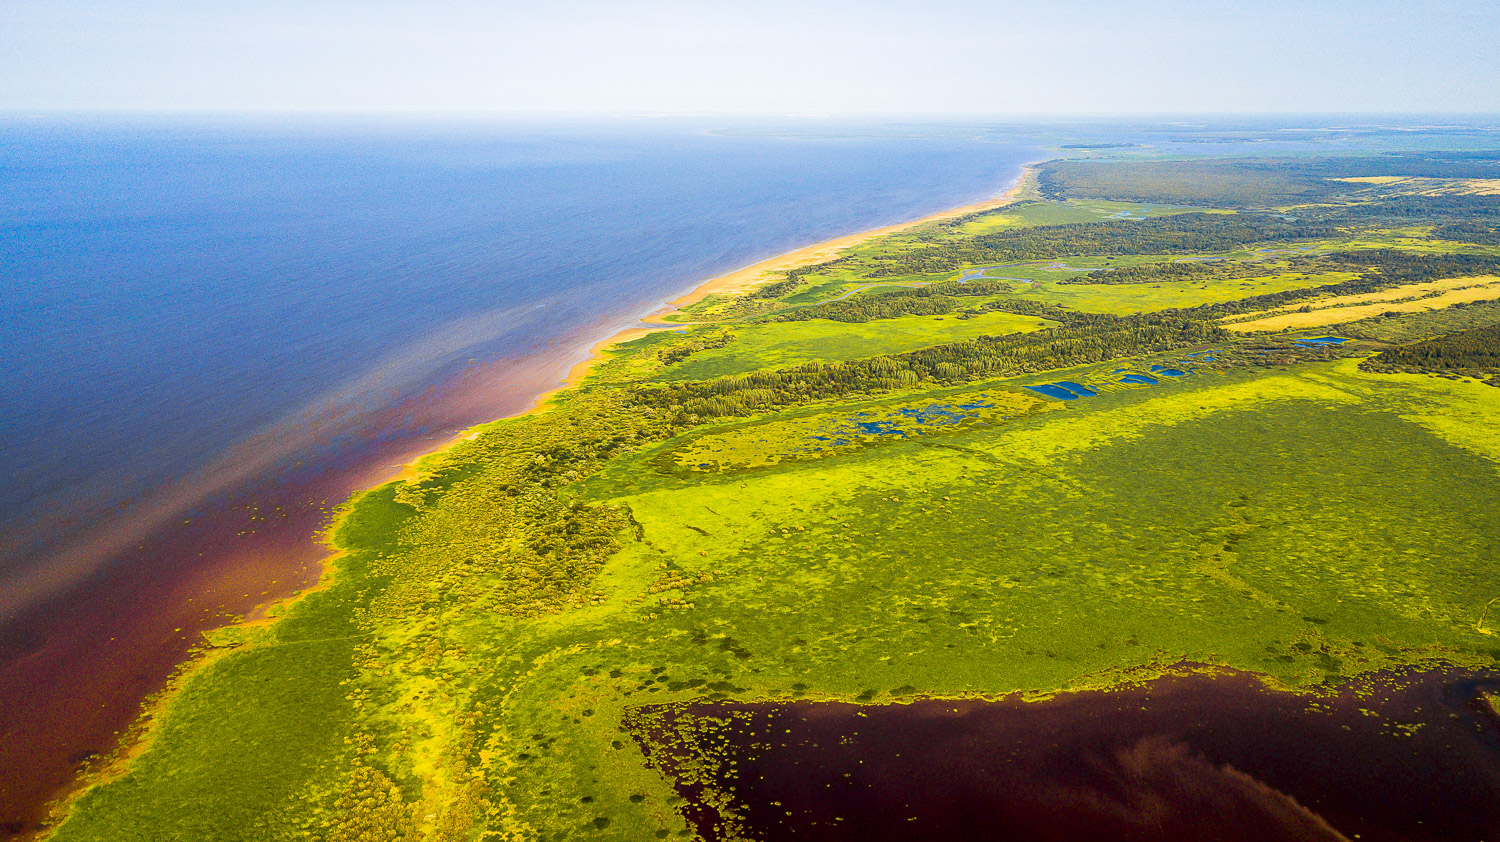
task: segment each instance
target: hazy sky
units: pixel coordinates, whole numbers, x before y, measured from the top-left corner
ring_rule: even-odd
[[[1256,0],[1034,0],[926,0],[857,2],[714,0],[652,2],[411,0],[0,0],[0,109],[117,109],[852,114],[976,114],[1276,111],[1500,111],[1500,4],[1491,0]]]

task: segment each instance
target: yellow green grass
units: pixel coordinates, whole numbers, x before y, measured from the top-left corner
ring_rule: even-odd
[[[1486,276],[1477,278],[1448,279],[1431,283],[1407,285],[1376,293],[1332,297],[1310,302],[1288,313],[1284,307],[1279,311],[1226,324],[1226,329],[1245,333],[1307,328],[1337,324],[1369,318],[1387,313],[1405,313],[1438,310],[1460,304],[1500,299],[1500,278]]]
[[[1075,199],[1058,202],[1039,202],[984,214],[957,227],[957,232],[965,235],[982,234],[1010,228],[1033,226],[1096,222],[1114,219],[1135,219],[1189,212],[1202,212],[1202,208],[1180,207],[1087,199]]]
[[[429,536],[465,536],[498,517],[480,491],[486,466],[466,450],[449,457],[461,471],[450,485],[388,486],[357,503],[340,539],[352,547],[332,588],[294,607],[271,637],[230,654],[188,683],[151,748],[125,777],[85,796],[57,840],[357,838],[338,829],[376,806],[437,838],[647,839],[684,833],[674,795],[618,727],[629,706],[675,699],[808,697],[883,702],[919,695],[957,696],[1098,686],[1185,660],[1257,671],[1288,685],[1311,686],[1425,658],[1493,665],[1500,646],[1479,624],[1483,606],[1500,594],[1500,575],[1476,561],[1500,534],[1499,389],[1424,377],[1363,374],[1349,361],[1270,372],[1245,370],[1111,392],[1053,411],[798,462],[706,475],[657,470],[690,436],[655,445],[566,490],[576,502],[622,507],[632,520],[584,599],[557,613],[521,617],[488,609],[500,579],[466,555],[480,536],[465,537],[458,556]],[[354,819],[339,804],[360,770],[378,777]],[[556,412],[490,428],[579,423],[563,404]],[[980,384],[931,395],[949,402],[1005,384]],[[833,418],[861,410],[858,403],[817,410]],[[413,600],[423,609],[405,613],[381,607]],[[350,625],[372,611],[378,623]]]
[[[1356,277],[1354,272],[1330,272],[1316,275],[1286,274],[1244,279],[1164,282],[1157,284],[1061,284],[1054,281],[1039,280],[1029,285],[1017,284],[1014,291],[1017,297],[1067,306],[1080,311],[1120,315],[1172,308],[1183,308],[1233,301],[1256,295],[1330,284]]]

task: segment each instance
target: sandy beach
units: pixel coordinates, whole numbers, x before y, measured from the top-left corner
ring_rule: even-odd
[[[1034,176],[1034,165],[1027,165],[1011,187],[997,197],[931,214],[918,219],[830,239],[781,254],[706,281],[688,293],[670,302],[668,306],[643,320],[647,322],[658,322],[675,311],[699,301],[710,295],[740,292],[769,280],[766,276],[771,273],[779,273],[832,259],[842,251],[876,238],[908,230],[918,226],[1004,206],[1016,201]]]

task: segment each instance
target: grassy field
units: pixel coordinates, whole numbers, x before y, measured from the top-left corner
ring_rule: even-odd
[[[441,602],[421,614],[385,618],[368,640],[349,627],[382,583],[349,561],[338,584],[296,606],[271,638],[229,654],[189,683],[153,746],[125,779],[87,795],[57,839],[289,838],[319,828],[317,811],[350,785],[333,774],[367,739],[383,780],[433,800],[400,808],[429,811],[471,778],[490,785],[486,824],[525,838],[645,838],[684,831],[671,794],[617,728],[631,704],[698,697],[851,699],[878,703],[911,696],[1048,691],[1112,683],[1124,670],[1159,669],[1185,659],[1261,672],[1289,685],[1315,685],[1427,656],[1492,664],[1500,643],[1478,626],[1482,608],[1500,592],[1494,572],[1468,563],[1500,534],[1500,445],[1491,432],[1500,415],[1500,389],[1422,377],[1362,374],[1349,361],[1268,372],[1240,370],[1102,394],[1058,410],[843,451],[815,460],[694,475],[659,467],[703,435],[671,440],[620,460],[566,493],[575,502],[627,507],[635,524],[599,574],[589,603],[560,614],[520,619]],[[362,556],[421,562],[421,544],[402,542],[450,522],[465,496],[461,483],[420,511],[399,504],[394,486],[365,498],[342,539]],[[933,395],[948,405],[1009,386],[992,383]],[[235,811],[182,810],[232,792]],[[869,407],[834,405],[818,412],[846,418]],[[466,739],[472,747],[458,780],[451,774]]]
[[[1043,202],[1024,204],[1013,209],[987,213],[956,227],[957,232],[967,235],[990,233],[994,231],[1017,227],[1096,222],[1109,219],[1137,219],[1202,210],[1195,208],[1098,200],[1077,199],[1060,202]]]
[[[985,313],[965,320],[951,316],[912,316],[869,323],[844,323],[825,320],[752,324],[737,329],[738,338],[725,347],[702,352],[662,372],[656,380],[706,379],[765,368],[784,368],[810,361],[832,362],[900,352],[986,335],[998,335],[1035,330],[1055,324],[1047,320],[1004,313]]]
[[[1190,307],[1232,301],[1260,294],[1330,284],[1353,277],[1353,273],[1331,272],[1310,278],[1300,275],[1280,275],[1258,278],[1198,282],[1186,281],[1122,285],[1064,284],[1039,280],[1028,286],[1017,285],[1016,295],[1025,299],[1064,305],[1080,311],[1116,314],[1156,311],[1160,309]]]

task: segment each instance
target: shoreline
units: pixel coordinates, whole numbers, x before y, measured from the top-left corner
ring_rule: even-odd
[[[518,416],[537,411],[553,394],[579,385],[592,367],[602,359],[609,348],[661,330],[681,329],[691,325],[664,321],[667,317],[712,295],[744,292],[773,279],[765,276],[770,273],[783,272],[829,260],[844,250],[880,237],[908,230],[922,225],[1006,206],[1017,202],[1034,179],[1039,161],[1023,164],[1021,172],[1007,189],[996,197],[936,212],[917,219],[841,236],[791,250],[704,281],[690,291],[641,318],[638,325],[624,329],[592,345],[586,358],[571,366],[567,376],[559,386],[538,396],[535,405]]]
[[[767,273],[784,272],[830,259],[842,250],[885,236],[927,224],[1014,204],[1033,183],[1041,159],[1021,165],[1021,171],[1003,192],[994,197],[935,212],[916,219],[836,237],[787,251],[701,282],[691,290],[637,319],[635,323],[589,345],[585,357],[568,366],[565,376],[553,387],[537,393],[524,409],[456,431],[437,446],[421,453],[369,487],[363,487],[341,503],[341,507],[359,495],[392,481],[412,479],[420,475],[421,463],[477,436],[476,427],[543,411],[555,395],[580,385],[591,369],[603,359],[610,348],[659,331],[681,329],[691,325],[663,321],[666,317],[711,295],[742,292],[769,281]],[[340,519],[337,515],[328,525],[326,532],[331,534]]]
[[[922,225],[1006,206],[1017,201],[1036,173],[1037,162],[1024,163],[1020,174],[999,196],[936,212],[917,219],[841,236],[791,250],[705,281],[686,294],[670,301],[665,306],[641,319],[647,323],[655,323],[674,312],[698,302],[710,295],[743,292],[767,280],[761,276],[771,272],[783,272],[831,259],[841,251],[879,237],[901,232]]]
[[[1023,164],[1020,172],[1003,192],[991,198],[932,213],[916,219],[835,237],[791,250],[700,282],[693,289],[587,347],[584,357],[568,365],[566,357],[557,362],[567,373],[552,387],[539,392],[521,408],[463,428],[406,461],[366,475],[369,485],[361,485],[337,504],[328,521],[309,538],[327,551],[314,561],[318,568],[312,580],[289,595],[258,604],[235,622],[214,629],[264,627],[273,623],[297,602],[328,587],[337,575],[337,561],[342,552],[331,539],[360,497],[391,482],[406,481],[422,476],[426,462],[481,434],[482,426],[546,411],[555,395],[578,386],[614,346],[660,331],[682,329],[690,325],[666,322],[662,319],[710,295],[741,292],[775,279],[768,275],[822,262],[853,246],[916,227],[1015,203],[1033,180],[1040,160]],[[131,762],[149,748],[179,692],[192,677],[237,647],[209,644],[179,664],[162,687],[141,700],[136,718],[120,732],[118,741],[53,795],[46,808],[45,831],[23,834],[22,838],[44,838],[65,819],[75,800],[94,787],[126,774]]]

